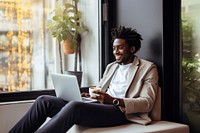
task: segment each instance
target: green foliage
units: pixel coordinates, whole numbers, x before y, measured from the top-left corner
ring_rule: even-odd
[[[195,32],[193,19],[188,16],[184,16],[184,13],[182,16],[182,32],[183,50],[182,66],[183,88],[183,100],[188,103],[193,104],[197,101],[198,101],[200,94],[198,90],[199,90],[200,86],[200,57],[199,52],[194,43],[196,42],[194,42],[195,36],[194,38]]]
[[[188,16],[182,15],[182,32],[183,42],[188,42],[192,43],[193,39],[193,23],[192,18],[191,18]]]
[[[77,46],[77,36],[86,30],[86,29],[83,25],[82,21],[81,20],[81,12],[77,10],[77,6],[78,0],[72,0],[72,3],[74,4],[66,3],[65,4],[65,5],[58,7],[50,13],[53,14],[52,20],[47,26],[49,30],[50,30],[53,37],[57,38],[58,41],[61,42],[67,39],[70,39],[72,43],[72,48],[74,48],[74,50]]]

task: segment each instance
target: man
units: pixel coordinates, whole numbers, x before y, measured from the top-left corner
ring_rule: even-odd
[[[114,126],[124,124],[128,122],[136,122],[142,124],[146,124],[152,121],[150,117],[149,119],[148,113],[152,110],[155,100],[157,92],[158,84],[158,74],[156,66],[151,62],[144,60],[138,58],[135,54],[141,47],[141,42],[142,38],[140,34],[134,29],[120,26],[119,28],[112,29],[111,36],[112,34],[113,49],[113,53],[115,57],[116,61],[112,63],[107,66],[102,79],[100,81],[97,86],[101,88],[101,92],[96,92],[100,95],[93,97],[99,101],[99,103],[86,103],[75,101],[64,101],[59,98],[51,96],[42,96],[38,97],[30,109],[20,121],[11,129],[10,133],[29,133],[33,132],[38,133],[63,133],[67,131],[75,124],[92,127],[103,127]],[[43,127],[39,128],[48,117],[52,118]],[[87,93],[83,93],[82,96],[87,96]]]

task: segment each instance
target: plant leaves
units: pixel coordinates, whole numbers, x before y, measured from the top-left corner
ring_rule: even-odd
[[[75,6],[69,3],[66,3],[65,6],[66,9],[71,8],[73,8],[74,10]]]
[[[62,33],[63,40],[66,40],[67,38],[67,33],[65,32]]]
[[[55,15],[57,16],[53,16],[52,19],[52,20],[57,21],[61,20],[60,19],[59,16]]]
[[[60,43],[62,41],[68,39],[72,40],[73,45],[71,46],[74,48],[76,48],[76,44],[77,42],[76,38],[77,34],[81,34],[85,29],[83,23],[82,25],[81,16],[81,12],[76,10],[77,7],[75,7],[76,3],[78,3],[78,0],[73,0],[73,4],[69,3],[65,3],[65,5],[63,6],[57,7],[57,8],[53,10],[54,16],[53,14],[52,20],[47,26],[52,33],[51,33],[54,38],[55,36]]]

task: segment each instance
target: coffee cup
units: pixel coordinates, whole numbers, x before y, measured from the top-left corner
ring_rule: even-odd
[[[90,97],[93,97],[98,96],[97,92],[101,91],[101,88],[95,87],[89,87],[89,91]]]

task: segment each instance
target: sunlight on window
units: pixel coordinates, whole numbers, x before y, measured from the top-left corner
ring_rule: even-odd
[[[44,5],[45,5],[43,1],[25,0],[4,0],[0,2],[0,86],[1,92],[10,92],[32,90],[36,87],[33,86],[37,83],[37,87],[44,88],[45,86],[45,75],[46,67],[45,62],[47,62],[45,58],[44,44],[45,40],[44,29],[44,21],[46,20],[44,17]]]

